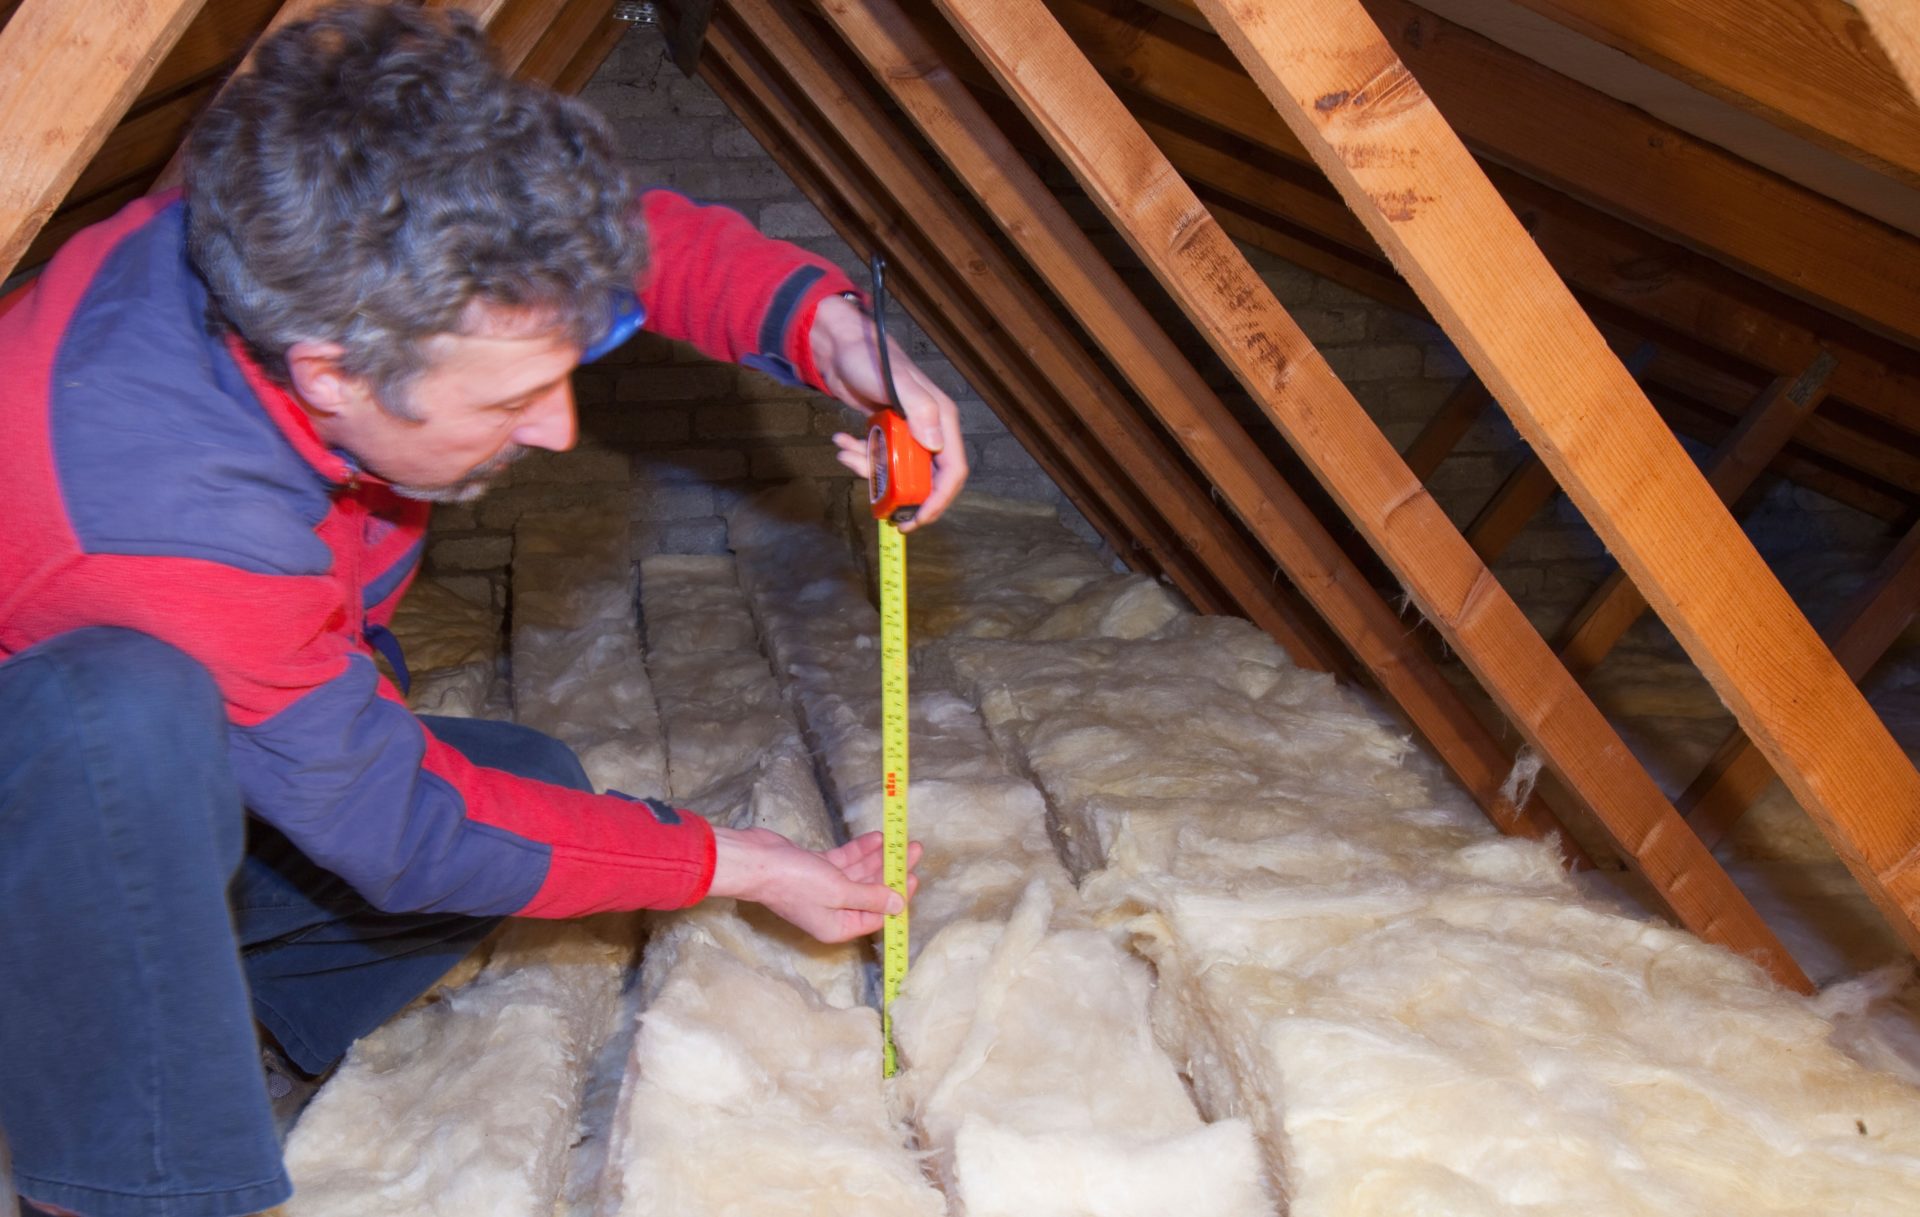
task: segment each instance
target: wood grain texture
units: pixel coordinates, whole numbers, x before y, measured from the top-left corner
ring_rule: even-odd
[[[1823,353],[1797,378],[1778,378],[1765,389],[1750,410],[1702,464],[1709,484],[1722,502],[1731,508],[1786,446],[1795,431],[1825,396],[1825,385],[1836,361]],[[1604,580],[1571,617],[1558,651],[1564,664],[1577,677],[1592,671],[1649,606],[1625,575],[1617,571]]]
[[[1894,547],[1865,586],[1838,611],[1825,635],[1832,639],[1834,653],[1853,680],[1861,681],[1903,632],[1920,608],[1920,528],[1918,524]],[[1775,777],[1774,771],[1743,731],[1735,728],[1680,798],[1678,806],[1709,849],[1731,831]]]
[[[90,0],[25,0],[0,32],[0,279],[9,274],[197,12],[202,0]]]
[[[1364,0],[1365,10],[1465,141],[1479,154],[1807,300],[1910,345],[1920,345],[1920,241],[1543,66],[1407,0]],[[1065,0],[1120,11],[1138,8],[1127,0]]]
[[[519,78],[552,87],[593,37],[610,20],[615,0],[565,0],[563,7],[554,16],[519,67]]]
[[[1293,581],[1503,830],[1533,837],[1559,836],[1570,860],[1581,855],[1537,798],[1517,808],[1499,792],[1514,760],[1486,731],[1353,562],[1256,447],[1237,421],[979,106],[892,0],[826,0],[820,7],[892,96],[1079,321]],[[739,8],[762,7],[766,0],[732,0]]]
[[[1685,926],[1758,961],[1782,982],[1806,990],[1805,976],[1574,682],[1264,284],[1038,0],[1007,0],[983,7],[941,0],[941,8],[1049,139],[1050,143],[1240,379],[1496,701],[1561,780],[1596,812],[1622,851]],[[1296,13],[1285,22],[1299,33],[1304,22]]]
[[[564,94],[577,95],[586,87],[629,28],[629,23],[613,18],[608,18],[590,34],[574,57],[552,81],[552,87]]]
[[[1526,438],[1822,829],[1882,913],[1913,949],[1920,952],[1920,775],[1766,566],[1358,0],[1203,0],[1203,9],[1283,117],[1404,273]]]
[[[1909,0],[1856,0],[1857,6],[1866,19],[1874,36],[1886,53],[1906,86],[1910,97],[1920,101],[1920,13]]]
[[[1832,392],[1908,430],[1920,431],[1920,365],[1914,364],[1912,351],[1813,310],[1810,306],[1502,165],[1487,163],[1488,175],[1525,219],[1534,240],[1568,282],[1627,313],[1647,318],[1777,374],[1796,374],[1821,348],[1831,348],[1843,360]],[[1120,0],[1048,0],[1050,7],[1109,81],[1130,94],[1151,98],[1287,160],[1312,164],[1299,140],[1273,112],[1218,37]]]
[[[1864,34],[1862,13],[1844,0],[1516,0],[1520,4],[1660,70],[1870,166],[1893,165],[1909,173],[1920,173],[1920,111],[1885,52]]]

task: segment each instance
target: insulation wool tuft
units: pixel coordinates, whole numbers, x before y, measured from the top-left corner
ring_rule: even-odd
[[[1209,1186],[1181,1188],[1176,1211],[1213,1217],[1272,1214],[1250,1126],[1230,1118],[1208,1128],[1149,1028],[1149,973],[1105,932],[1092,929],[1048,837],[1044,802],[1031,784],[1007,771],[975,710],[922,670],[911,685],[911,829],[927,850],[913,916],[914,961],[895,1012],[902,1063],[892,1099],[913,1119],[954,1204],[972,1217],[1043,1213],[1128,1217],[1169,1212],[1166,1179],[1207,1179]],[[851,829],[874,829],[880,822],[878,620],[849,554],[824,530],[818,506],[791,491],[749,502],[731,518],[732,540],[756,618],[823,761],[828,786]],[[1061,620],[1058,609],[1092,581],[1123,582],[1092,564],[1085,577],[1001,597],[999,630]],[[1156,1187],[1144,1182],[1149,1160],[1165,1171]],[[1111,620],[1105,609],[1086,619]]]
[[[614,1145],[603,1185],[604,1212],[626,1215],[943,1214],[946,1208],[886,1110],[880,1090],[878,1019],[865,1004],[864,970],[857,947],[821,945],[758,907],[711,899],[696,908],[655,918],[638,993],[644,1004],[614,1125]],[[728,558],[664,558],[643,562],[643,602],[676,799],[721,823],[766,827],[813,847],[831,843],[831,826],[801,742],[754,642],[751,621]]]

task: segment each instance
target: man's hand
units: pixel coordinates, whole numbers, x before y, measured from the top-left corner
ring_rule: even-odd
[[[734,830],[715,828],[716,867],[709,895],[757,902],[824,943],[843,942],[880,930],[885,914],[904,909],[900,896],[883,884],[882,833],[870,832],[832,849],[815,853],[768,829]],[[912,873],[922,853],[918,842],[909,845],[908,897],[918,890],[918,876]]]
[[[969,471],[955,405],[904,353],[898,343],[889,338],[890,360],[898,395],[914,438],[934,454],[932,489],[913,522],[902,527],[903,533],[936,520],[959,493]],[[847,299],[835,296],[820,302],[810,335],[815,363],[828,390],[842,401],[868,414],[888,406],[872,320]],[[842,433],[834,436],[840,462],[863,479],[871,476],[866,437]]]

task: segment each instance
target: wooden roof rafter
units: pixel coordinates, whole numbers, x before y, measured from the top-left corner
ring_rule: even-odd
[[[1861,12],[1842,0],[1519,0],[1521,5],[1716,96],[1874,168],[1899,173],[1911,184],[1920,183],[1920,112],[1885,53],[1860,34]],[[1871,18],[1871,2],[1861,5]]]
[[[1920,952],[1920,815],[1920,775],[1725,510],[1358,0],[1202,0],[1203,8],[1281,114],[1414,286],[1518,427],[1814,819],[1909,949]]]
[[[1859,9],[1914,99],[1920,102],[1920,16],[1907,0],[1855,0]]]
[[[1920,241],[1543,66],[1408,0],[1363,0],[1370,18],[1477,154],[1841,316],[1845,316],[1912,348],[1920,344]],[[1161,36],[1120,51],[1138,74],[1177,73],[1219,60],[1214,37],[1129,0],[1047,0],[1077,34],[1130,40],[1128,29],[1151,29]],[[1836,264],[1867,257],[1882,260],[1871,269]]]
[[[738,87],[744,89],[797,153],[804,170],[856,216],[857,247],[883,246],[915,260],[916,279],[983,337],[963,343],[981,351],[1003,333],[1012,341],[984,357],[999,381],[1016,388],[1019,421],[1033,420],[1071,465],[1080,456],[1078,481],[1091,499],[1113,494],[1115,483],[1157,488],[1151,504],[1103,501],[1102,509],[1129,522],[1128,532],[1197,604],[1241,611],[1277,632],[1300,663],[1320,669],[1345,666],[1336,646],[1272,584],[1265,567],[1239,548],[1206,493],[1127,421],[1121,398],[1042,303],[1021,288],[1022,277],[1006,265],[992,242],[929,185],[935,176],[880,129],[874,111],[857,106],[818,65],[802,60],[815,101],[829,104],[832,118],[813,124],[748,45],[779,27],[764,21],[739,21],[723,8],[708,39]],[[1068,399],[1076,402],[1105,437],[1116,464],[1103,469],[1085,455],[1099,450],[1076,426]],[[877,173],[903,201],[891,209],[863,184],[866,173]],[[1233,598],[1225,599],[1209,586],[1194,558],[1211,559]],[[840,157],[824,130],[855,145]],[[939,288],[941,263],[953,288]],[[756,30],[754,40],[735,32],[742,26]],[[981,300],[978,308],[966,301],[969,290]],[[1120,543],[1115,551],[1128,554],[1133,544]],[[937,329],[942,319],[921,317]],[[1151,517],[1162,513],[1172,529]],[[789,42],[788,68],[796,66]]]
[[[1663,406],[1676,395],[1696,396],[1701,378],[1692,361],[1707,356],[1761,369],[1756,385],[1775,375],[1794,374],[1829,348],[1841,360],[1831,379],[1834,397],[1895,428],[1903,444],[1920,455],[1920,361],[1865,333],[1507,170],[1488,165],[1489,174],[1522,212],[1531,235],[1595,315],[1663,348],[1650,373]],[[1236,64],[1193,54],[1158,28],[1093,23],[1086,0],[1054,0],[1055,13],[1063,15],[1109,83],[1125,95],[1150,133],[1235,238],[1279,254],[1385,303],[1424,312],[1359,224]],[[1865,468],[1870,441],[1838,422],[1818,437],[1824,454]],[[945,27],[929,30],[943,58],[978,87],[995,88]],[[1817,488],[1881,514],[1899,516],[1880,496],[1886,486],[1855,493],[1820,474]],[[1791,453],[1781,461],[1796,477],[1811,467]],[[1185,127],[1174,126],[1170,113],[1189,117]]]
[[[1261,410],[1274,422],[1513,722],[1559,778],[1597,813],[1621,850],[1683,924],[1705,937],[1760,961],[1782,982],[1805,991],[1810,983],[1752,907],[1694,836],[1527,621],[1207,212],[1039,0],[965,7],[939,0],[943,10],[1244,384]]]
[[[0,31],[0,62],[11,79],[0,85],[0,278],[9,274],[197,12],[203,0],[161,0],[132,7],[116,20],[102,21],[88,8],[50,0],[25,0]]]
[[[1505,831],[1541,837],[1558,831],[1544,805],[1531,801],[1517,809],[1503,787],[1513,756],[1492,738],[1402,627],[1395,613],[1234,421],[1228,411],[978,107],[958,79],[940,68],[904,13],[889,0],[828,0],[821,9],[880,81],[1094,339],[1241,517],[1242,521],[1456,774],[1495,824]],[[776,19],[764,0],[730,0],[755,11],[761,28]],[[1582,858],[1578,846],[1562,835],[1569,859]]]

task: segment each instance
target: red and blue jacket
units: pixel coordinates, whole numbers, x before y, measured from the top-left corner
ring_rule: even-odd
[[[0,318],[0,503],[0,659],[78,627],[111,626],[138,630],[176,645],[210,670],[226,699],[232,765],[248,808],[383,910],[568,917],[609,910],[682,907],[703,898],[713,878],[714,842],[706,822],[615,797],[576,792],[474,765],[430,733],[374,665],[367,631],[386,624],[421,559],[428,507],[402,498],[321,442],[297,401],[261,373],[237,342],[209,330],[207,289],[187,262],[183,203],[175,194],[141,201],[73,238]],[[852,286],[828,261],[758,234],[740,214],[658,190],[640,196],[651,258],[623,317],[720,357],[818,386],[807,335],[820,299]]]

